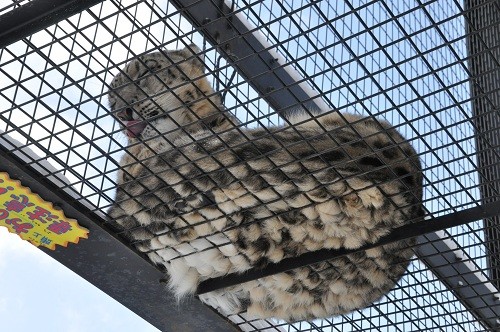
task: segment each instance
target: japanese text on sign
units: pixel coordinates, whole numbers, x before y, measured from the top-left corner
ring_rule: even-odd
[[[54,250],[56,245],[60,245],[66,247],[68,242],[78,243],[79,239],[88,237],[88,230],[78,225],[75,220],[66,218],[62,211],[54,209],[51,203],[45,201],[35,194],[31,192],[29,188],[24,187],[17,181],[10,179],[7,173],[0,172],[0,226],[4,226],[8,228],[10,232],[18,234],[23,239],[28,241],[37,246],[43,246]]]

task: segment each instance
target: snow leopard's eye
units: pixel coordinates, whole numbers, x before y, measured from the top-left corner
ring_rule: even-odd
[[[130,108],[126,108],[126,109],[116,113],[117,118],[122,121],[129,121],[133,120],[133,115],[134,111]]]

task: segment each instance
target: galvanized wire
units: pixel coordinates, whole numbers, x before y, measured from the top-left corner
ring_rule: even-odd
[[[467,7],[455,0],[409,1],[376,0],[370,1],[287,1],[283,2],[236,0],[230,3],[231,11],[220,16],[232,25],[231,17],[244,18],[250,27],[248,34],[258,34],[273,47],[255,52],[262,58],[274,50],[283,58],[269,71],[293,68],[299,78],[293,85],[305,84],[318,93],[333,112],[350,112],[388,121],[407,138],[419,153],[425,177],[423,202],[428,217],[439,217],[482,205],[485,189],[491,193],[490,201],[499,200],[498,179],[489,175],[491,166],[479,162],[478,139],[483,143],[482,152],[499,159],[499,145],[490,139],[500,128],[483,128],[481,122],[486,117],[498,118],[498,96],[500,86],[485,86],[484,79],[499,72],[499,66],[480,73],[474,72],[470,64],[484,56],[499,65],[499,46],[484,38],[484,31],[500,25],[499,20],[480,27],[471,22],[470,15],[485,8],[500,9],[497,1],[469,1]],[[60,190],[72,190],[77,200],[86,202],[90,212],[104,215],[113,201],[119,162],[127,143],[109,111],[106,98],[110,80],[130,60],[155,50],[181,48],[193,42],[204,47],[207,77],[224,97],[225,111],[234,115],[242,122],[236,130],[248,128],[266,128],[287,122],[266,98],[287,88],[258,91],[239,70],[245,58],[223,59],[219,53],[226,45],[207,45],[201,28],[194,26],[184,17],[185,11],[166,1],[130,1],[110,0],[0,50],[0,127],[2,138],[18,140],[20,144],[11,149],[11,153],[24,153],[28,147],[38,155],[26,155],[28,165],[39,167],[47,159],[57,170],[45,169],[48,175],[65,175],[69,182]],[[293,324],[272,320],[267,322],[277,330],[300,331],[406,331],[415,330],[482,331],[487,329],[445,280],[438,276],[420,257],[413,259],[408,272],[395,289],[379,302],[362,311],[334,318]],[[484,223],[479,215],[476,221],[443,231],[444,240],[457,246],[463,262],[486,283],[498,284],[496,242],[499,238],[499,227],[494,218]],[[474,112],[473,106],[480,98],[489,100],[492,106],[481,114]],[[467,48],[470,38],[474,38],[484,49],[473,54]],[[252,321],[243,313],[231,318],[252,329]],[[13,1],[0,8],[0,14],[25,2]],[[304,108],[297,98],[291,102],[298,108]],[[476,293],[469,300],[482,297]]]

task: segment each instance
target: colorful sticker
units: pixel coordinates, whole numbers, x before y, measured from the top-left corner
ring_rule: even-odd
[[[68,242],[78,243],[80,238],[88,238],[88,230],[82,227],[73,219],[66,218],[61,210],[56,210],[51,203],[45,201],[36,194],[32,193],[30,189],[25,187],[18,181],[10,179],[7,173],[0,172],[0,226],[6,226],[10,232],[18,234],[21,238],[28,241],[37,246],[43,246],[55,251],[56,245],[67,246]]]

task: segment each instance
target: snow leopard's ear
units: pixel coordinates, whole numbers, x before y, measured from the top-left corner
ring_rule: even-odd
[[[190,44],[185,47],[185,48],[181,50],[184,55],[184,56],[193,66],[197,67],[202,71],[204,71],[205,67],[204,60],[204,55],[199,47],[194,44]]]

